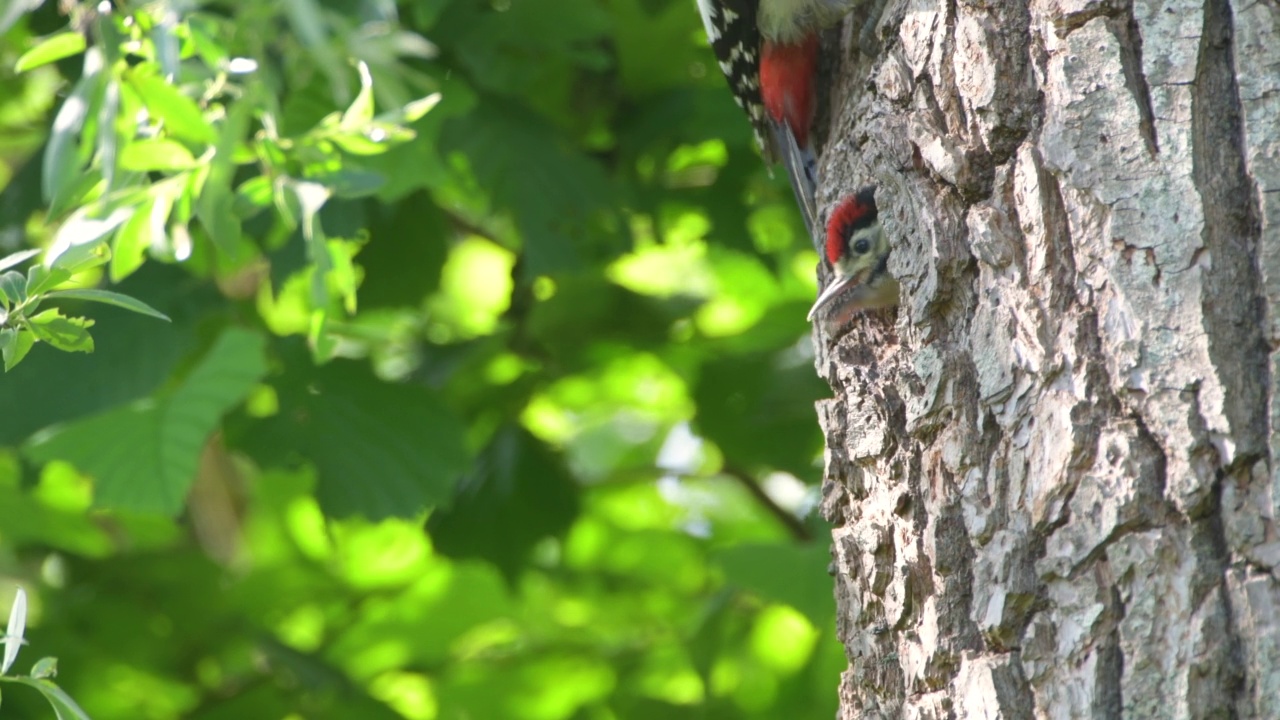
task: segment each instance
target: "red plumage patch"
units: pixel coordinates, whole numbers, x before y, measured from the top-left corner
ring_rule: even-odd
[[[868,224],[874,219],[876,209],[873,195],[865,191],[854,195],[847,196],[831,215],[827,223],[825,252],[828,260],[833,266],[837,263],[846,250],[846,245],[852,232],[860,226]]]
[[[811,35],[795,45],[778,44],[764,41],[759,72],[762,101],[770,118],[775,122],[788,125],[800,148],[808,147],[808,135],[815,110],[815,99],[813,93],[813,82],[817,67],[819,40],[817,35]]]

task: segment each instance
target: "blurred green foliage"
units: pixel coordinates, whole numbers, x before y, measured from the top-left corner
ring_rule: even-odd
[[[822,447],[811,405],[826,390],[814,376],[804,311],[813,294],[813,257],[785,182],[768,177],[708,48],[692,0],[491,0],[88,3],[26,1],[0,14],[0,256],[44,248],[39,267],[91,257],[41,291],[78,290],[42,304],[94,328],[90,354],[34,334],[0,382],[0,609],[20,584],[30,593],[29,655],[59,657],[59,683],[93,718],[830,718],[844,658],[835,636],[826,536],[810,516]],[[163,313],[169,323],[113,305],[85,304],[82,288],[108,289]],[[5,691],[3,717],[51,717],[39,694]],[[14,337],[31,329],[7,318]]]

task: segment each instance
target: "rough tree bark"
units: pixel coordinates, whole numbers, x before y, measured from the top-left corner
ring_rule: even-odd
[[[819,337],[818,367],[835,392],[817,408],[828,442],[823,510],[833,527],[839,631],[850,661],[840,689],[843,718],[1280,718],[1280,465],[1280,408],[1273,379],[1280,370],[1280,2],[1261,0],[891,0],[877,27],[878,49],[859,53],[856,15],[827,45],[842,48],[822,165],[822,204],[872,180],[904,293],[900,309],[862,317],[838,342]]]

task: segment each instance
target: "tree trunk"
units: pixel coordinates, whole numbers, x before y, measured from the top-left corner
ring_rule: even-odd
[[[892,0],[876,28],[881,47],[859,53],[857,16],[842,30],[829,136],[822,158],[824,206],[866,182],[876,182],[882,221],[894,247],[889,268],[904,286],[901,308],[864,316],[839,340],[819,339],[818,368],[836,394],[818,407],[828,443],[823,509],[833,528],[840,635],[850,661],[840,689],[843,718],[1280,718],[1280,540],[1275,521],[1280,495],[1280,409],[1272,379],[1280,369],[1280,2],[1214,0]]]

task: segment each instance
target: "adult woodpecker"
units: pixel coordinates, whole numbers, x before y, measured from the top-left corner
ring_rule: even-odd
[[[825,259],[830,264],[833,275],[827,286],[822,290],[808,314],[810,322],[822,311],[825,325],[833,330],[843,327],[858,313],[866,310],[896,306],[899,301],[899,284],[888,272],[887,265],[890,247],[880,225],[874,196],[875,186],[869,186],[842,200],[830,217],[826,226]]]
[[[815,80],[820,42],[820,31],[840,20],[857,0],[696,0],[706,33],[738,105],[746,112],[767,162],[783,161],[811,237],[815,215],[816,162],[812,148],[810,130],[816,108]]]

